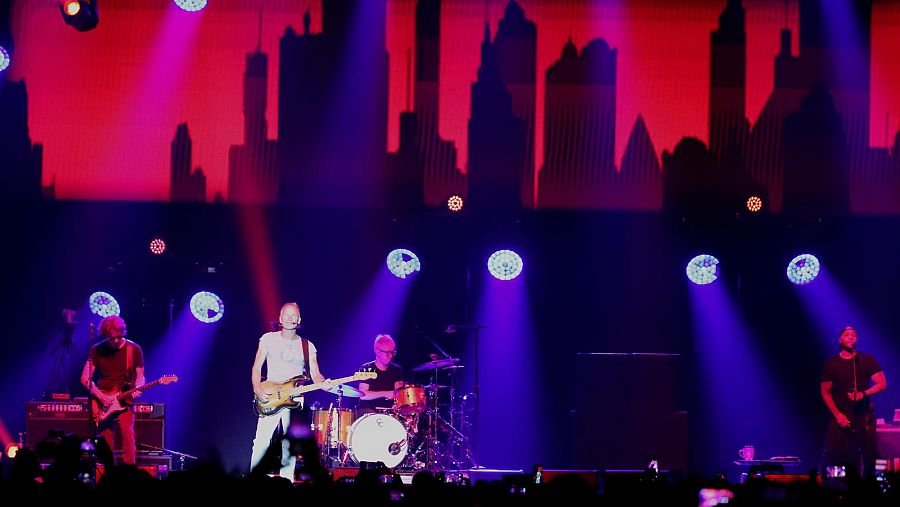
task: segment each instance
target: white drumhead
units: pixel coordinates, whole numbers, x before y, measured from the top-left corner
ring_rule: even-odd
[[[355,421],[348,431],[348,447],[351,457],[358,463],[363,461],[372,462],[381,462],[391,468],[400,464],[406,456],[408,449],[407,433],[402,423],[391,415],[376,413],[371,413],[363,416]]]

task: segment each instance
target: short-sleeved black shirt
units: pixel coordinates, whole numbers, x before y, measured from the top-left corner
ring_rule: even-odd
[[[822,379],[823,382],[832,382],[831,394],[838,409],[844,414],[861,413],[871,409],[871,402],[868,397],[856,402],[851,401],[846,395],[854,390],[854,384],[858,391],[864,391],[872,385],[871,377],[883,370],[873,356],[862,352],[858,352],[853,359],[845,359],[838,355],[831,358],[825,363]],[[855,385],[854,382],[854,369],[856,374]]]
[[[362,382],[368,384],[370,391],[393,391],[395,382],[400,381],[404,381],[404,372],[401,366],[394,363],[390,363],[386,371],[382,371],[377,368],[374,361],[363,364],[362,370],[370,370],[377,373],[376,379],[368,379]],[[378,398],[370,400],[359,400],[358,408],[373,408],[377,407],[386,408],[393,406],[393,400],[382,398]]]

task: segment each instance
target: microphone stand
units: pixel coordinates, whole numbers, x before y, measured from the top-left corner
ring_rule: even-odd
[[[140,447],[157,451],[166,453],[177,456],[179,460],[179,469],[184,470],[185,459],[197,460],[198,458],[194,456],[165,448],[163,447],[157,447],[149,444],[141,443],[136,444]]]
[[[88,384],[86,387],[88,391],[88,416],[90,419],[91,437],[92,439],[97,437],[99,433],[99,423],[95,420],[92,408],[93,408],[93,403],[99,403],[99,400],[96,401],[91,399],[92,393],[91,387],[93,384],[93,377],[95,366],[91,357],[91,353],[94,345],[95,333],[95,326],[94,322],[90,322],[89,327],[89,337],[87,341]]]
[[[483,325],[454,325],[452,324],[447,326],[447,332],[456,332],[462,330],[472,330],[473,340],[475,368],[474,375],[474,393],[475,397],[473,435],[472,453],[474,456],[473,464],[477,462],[479,446],[480,406],[479,371],[479,339],[481,329],[488,327]]]
[[[426,336],[426,337],[437,349],[444,357],[445,358],[450,358],[451,356],[435,341],[431,338]],[[449,325],[448,328],[450,327]]]

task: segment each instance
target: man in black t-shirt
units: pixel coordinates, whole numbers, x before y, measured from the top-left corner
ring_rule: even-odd
[[[99,422],[97,429],[111,449],[115,449],[114,440],[114,429],[119,429],[122,441],[122,461],[127,464],[136,464],[136,447],[134,431],[134,413],[129,400],[116,400],[117,394],[135,387],[139,387],[145,384],[143,353],[141,347],[132,341],[125,339],[126,327],[124,320],[117,316],[108,316],[100,323],[100,334],[106,339],[93,346],[90,351],[90,355],[83,369],[81,381],[94,399],[93,407],[95,416],[117,402],[125,408],[121,411],[112,411],[106,418]],[[132,397],[139,397],[141,392],[137,390]]]
[[[823,400],[833,416],[829,422],[823,466],[845,465],[854,473],[860,473],[869,478],[873,473],[877,449],[874,410],[870,397],[886,389],[886,377],[874,356],[856,350],[857,334],[855,328],[847,326],[842,330],[839,340],[840,352],[825,363],[820,389]]]
[[[360,382],[359,389],[364,393],[358,405],[361,412],[370,412],[377,408],[389,408],[393,406],[394,390],[404,386],[403,369],[391,361],[396,354],[396,345],[392,337],[386,334],[381,334],[375,337],[374,346],[375,360],[362,365],[362,369],[370,369],[377,373],[377,377],[368,382]]]

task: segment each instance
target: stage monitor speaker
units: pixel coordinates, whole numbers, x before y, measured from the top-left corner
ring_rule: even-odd
[[[137,463],[135,467],[146,472],[153,478],[160,478],[165,476],[160,469],[158,465],[154,464],[145,464]],[[100,482],[105,472],[105,466],[102,464],[98,464],[96,472],[96,480],[98,484]]]
[[[626,495],[631,494],[645,487],[647,479],[647,472],[644,470],[618,470],[609,469],[601,471],[598,475],[599,487],[599,493],[605,495]],[[658,476],[658,480],[664,482],[670,482],[670,470],[659,470]]]
[[[821,475],[817,475],[813,477],[809,474],[781,473],[766,473],[758,476],[748,477],[747,481],[751,481],[755,479],[762,479],[787,485],[798,483],[807,483],[813,480],[819,485],[823,484]]]
[[[599,470],[548,470],[544,469],[542,473],[544,482],[549,483],[561,478],[564,480],[569,480],[572,476],[577,477],[592,489],[596,489],[598,486],[598,482]]]
[[[886,459],[895,458],[900,458],[900,426],[881,425],[876,427],[878,451],[881,456]]]
[[[173,470],[173,457],[161,452],[146,452],[138,451],[136,454],[136,465],[153,465],[157,467],[160,477],[164,477],[169,471]],[[117,452],[117,457],[121,456]]]
[[[359,471],[359,467],[333,467],[333,480],[337,481],[343,479],[341,478],[347,477],[351,479],[355,477]]]

